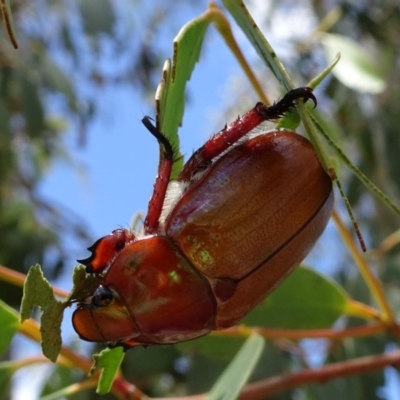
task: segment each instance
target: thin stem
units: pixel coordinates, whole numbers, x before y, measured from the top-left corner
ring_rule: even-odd
[[[348,297],[344,311],[344,314],[361,318],[368,320],[372,319],[378,321],[382,321],[382,313],[377,309],[368,305],[354,300]]]
[[[0,265],[0,281],[3,281],[19,287],[23,287],[26,277],[26,275],[22,273],[13,270],[4,266]],[[53,290],[54,294],[62,298],[68,297],[67,296],[67,292],[59,288],[53,286]]]
[[[251,84],[259,97],[259,100],[265,104],[265,105],[269,105],[270,103],[262,88],[262,87],[252,70],[239,47],[233,35],[229,22],[226,17],[218,7],[215,3],[211,2],[208,9],[205,14],[208,14],[212,19],[217,29],[236,58]]]
[[[391,366],[400,365],[400,349],[391,353],[387,354],[363,357],[347,361],[339,362],[315,369],[309,369],[294,373],[284,374],[255,383],[247,385],[240,397],[241,400],[253,400],[262,399],[280,392],[283,392],[293,388],[303,386],[310,383],[319,384],[338,378],[342,378],[348,376],[367,373],[373,371],[379,370],[387,366]]]
[[[299,372],[283,374],[254,383],[245,386],[240,396],[240,400],[260,400],[281,392],[308,384],[320,384],[337,378],[376,371],[388,366],[393,366],[400,365],[400,349],[390,353],[381,355],[362,357],[347,361],[339,362],[331,364],[315,369],[307,369]],[[207,394],[191,396],[181,397],[178,400],[206,400]],[[177,400],[176,396],[175,398],[165,398],[162,400]]]
[[[386,253],[392,249],[396,246],[400,244],[400,229],[398,229],[391,234],[382,241],[378,249],[376,249],[383,253]]]
[[[382,321],[389,325],[394,322],[394,316],[390,306],[387,300],[383,289],[380,282],[371,271],[365,259],[355,243],[349,231],[336,211],[335,209],[332,214],[333,219],[337,226],[338,230],[359,270],[382,312]]]
[[[2,366],[15,371],[21,368],[42,363],[48,363],[49,361],[45,356],[41,355],[36,355],[38,356],[34,356],[23,358],[23,359],[8,361],[2,361],[1,364]]]
[[[22,287],[23,287],[24,282],[26,277],[26,275],[24,274],[8,268],[4,266],[0,265],[0,279],[1,281],[9,283],[15,286]]]
[[[72,384],[48,395],[46,396],[41,397],[41,400],[47,400],[51,399],[67,397],[91,388],[95,388],[98,382],[94,379],[88,379],[88,380],[81,382]]]
[[[257,333],[268,339],[278,339],[285,338],[295,340],[310,338],[323,338],[333,340],[339,340],[350,337],[362,337],[371,336],[385,331],[388,329],[387,325],[380,323],[373,324],[364,326],[345,329],[339,331],[331,329],[306,329],[302,330],[290,329],[260,328],[249,328],[240,326],[231,328],[221,331],[215,331],[211,333],[212,336],[235,337],[247,337],[253,333]]]
[[[5,0],[1,0],[1,10],[7,33],[12,44],[15,49],[19,48],[18,47],[18,43],[15,35],[15,31],[13,25],[11,12],[10,8]]]

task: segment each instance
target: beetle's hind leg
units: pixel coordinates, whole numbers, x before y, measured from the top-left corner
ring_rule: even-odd
[[[255,105],[255,107],[242,116],[237,118],[234,122],[226,126],[219,132],[212,137],[201,147],[195,152],[185,165],[178,178],[181,181],[190,181],[197,174],[207,168],[212,163],[213,159],[221,154],[231,146],[263,122],[269,120],[273,120],[279,118],[296,106],[296,99],[311,100],[317,105],[317,101],[313,93],[313,89],[308,87],[300,87],[287,92],[282,99],[270,106],[267,106],[260,102]]]

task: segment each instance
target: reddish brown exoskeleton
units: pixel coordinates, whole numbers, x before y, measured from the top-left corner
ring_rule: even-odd
[[[288,92],[281,100],[269,107],[261,103],[216,134],[191,156],[176,181],[169,182],[174,153],[168,139],[151,124],[149,117],[143,118],[143,123],[157,139],[164,152],[144,226],[144,234],[139,237],[127,230],[119,229],[100,239],[90,249],[93,253],[88,259],[79,261],[86,266],[87,272],[99,274],[101,284],[89,297],[80,302],[73,316],[73,326],[83,340],[129,346],[174,343],[205,335],[212,330],[230,327],[236,324],[277,286],[306,256],[324,229],[329,219],[333,204],[332,181],[322,167],[309,141],[296,133],[286,130],[251,133],[262,121],[279,118],[294,106],[297,99],[316,101],[311,89],[304,87]]]

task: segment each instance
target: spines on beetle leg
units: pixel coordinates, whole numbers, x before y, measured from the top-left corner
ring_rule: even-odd
[[[254,108],[249,111],[241,117],[237,118],[234,122],[226,126],[211,138],[200,148],[195,152],[185,165],[177,180],[186,181],[191,180],[193,176],[208,168],[214,158],[218,156],[264,121],[276,119],[281,117],[296,105],[295,101],[298,99],[308,100],[312,100],[316,107],[317,101],[310,87],[302,87],[288,91],[282,99],[270,106],[267,106],[260,102],[257,103]]]

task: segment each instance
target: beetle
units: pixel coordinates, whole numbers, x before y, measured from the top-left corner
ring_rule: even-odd
[[[98,275],[100,285],[79,302],[72,318],[74,328],[82,339],[93,342],[105,342],[112,346],[120,345],[127,349],[135,345],[167,344],[190,340],[207,334],[213,330],[228,328],[236,324],[273,290],[307,255],[326,226],[331,214],[334,199],[331,179],[322,167],[312,146],[306,138],[286,129],[253,132],[263,121],[277,119],[293,108],[298,100],[317,102],[311,88],[301,87],[290,91],[279,101],[269,106],[260,103],[211,138],[191,156],[175,181],[170,181],[175,152],[167,138],[153,125],[149,117],[143,118],[143,123],[159,143],[163,153],[144,225],[144,233],[139,235],[125,229],[118,229],[97,241],[89,249],[92,253],[90,257],[78,261],[86,266],[87,273]]]

